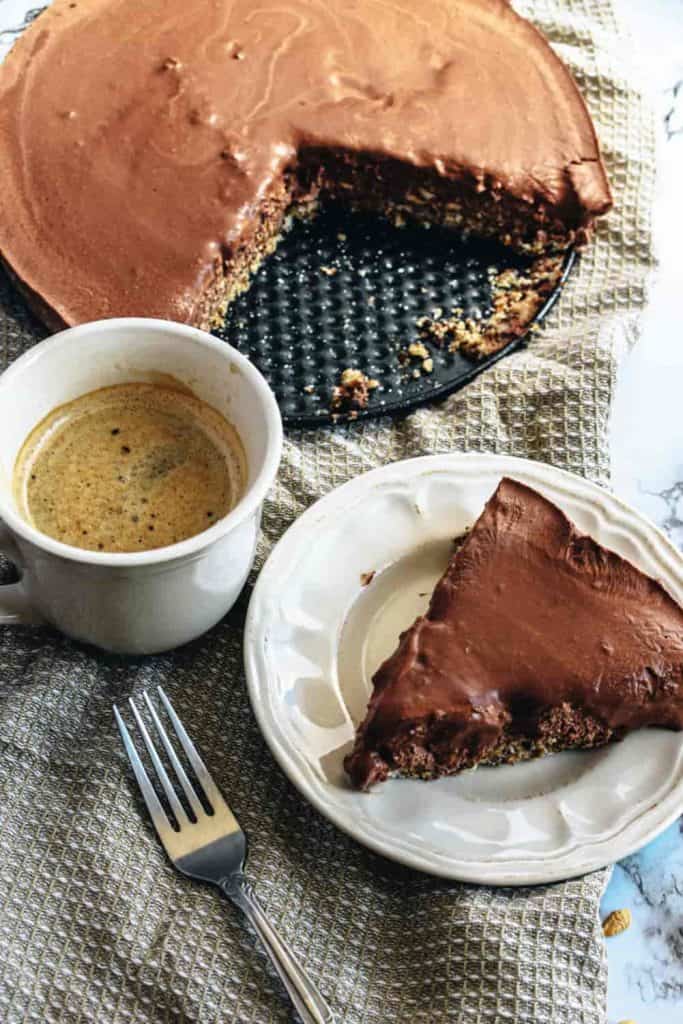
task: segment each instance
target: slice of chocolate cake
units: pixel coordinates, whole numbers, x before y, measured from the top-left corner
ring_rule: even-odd
[[[645,726],[683,729],[683,611],[659,584],[624,559],[578,531],[558,507],[532,489],[512,479],[503,479],[469,534],[458,547],[431,598],[429,610],[402,635],[397,650],[377,671],[368,710],[345,766],[354,786],[364,789],[393,773],[424,778],[451,774],[481,764],[509,763],[563,749],[596,747]]]
[[[400,224],[407,217],[493,238],[537,257],[586,241],[594,223],[612,205],[609,186],[592,122],[573,78],[538,30],[501,0],[292,0],[265,7],[248,0],[54,0],[18,41],[0,69],[0,257],[47,324],[61,326],[112,316],[156,316],[207,327],[217,322],[277,241],[290,213],[311,212],[325,196],[384,214]]]

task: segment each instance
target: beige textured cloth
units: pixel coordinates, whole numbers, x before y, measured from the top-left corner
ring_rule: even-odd
[[[42,629],[0,629],[0,1020],[5,1024],[161,1022],[277,1022],[291,1019],[287,1001],[241,918],[215,891],[184,881],[167,862],[132,786],[112,723],[111,704],[162,682],[209,758],[210,765],[251,840],[249,872],[268,913],[320,983],[341,1023],[418,1022],[429,1024],[599,1024],[605,1020],[606,972],[597,914],[606,871],[560,885],[524,890],[480,888],[448,883],[396,867],[356,845],[307,807],[274,764],[251,716],[245,691],[239,646],[247,593],[232,614],[206,637],[174,653],[134,661],[102,656]],[[651,257],[650,206],[654,163],[652,118],[629,73],[629,47],[617,28],[609,0],[526,0],[518,6],[539,25],[575,72],[596,121],[615,189],[616,208],[573,274],[561,301],[529,348],[507,358],[438,408],[424,408],[402,422],[375,422],[356,428],[296,433],[287,438],[280,478],[267,506],[260,559],[287,525],[316,498],[360,472],[405,456],[455,450],[508,452],[550,462],[604,482],[608,476],[607,421],[618,356],[642,305]],[[0,367],[7,364],[44,333],[3,279],[0,283]]]

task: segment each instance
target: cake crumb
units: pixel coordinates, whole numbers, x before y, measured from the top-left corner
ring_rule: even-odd
[[[433,360],[428,349],[422,341],[412,342],[406,348],[398,351],[398,360],[401,366],[405,366],[413,359],[420,360],[421,366],[413,368],[411,372],[413,378],[417,379],[421,376],[421,372],[432,373],[434,367]],[[428,320],[428,318],[419,318],[422,319]]]
[[[612,937],[622,933],[630,927],[632,919],[630,909],[625,908],[613,911],[604,920],[602,926],[603,934],[607,937]]]
[[[337,239],[340,241],[346,241],[347,239],[347,235],[343,232],[338,232],[337,235]]]
[[[408,347],[408,352],[411,357],[422,359],[427,359],[429,356],[429,351],[422,342],[413,342]]]
[[[320,269],[321,272],[330,277],[336,275],[338,272],[338,268],[329,266],[321,266]]]
[[[420,317],[415,321],[422,337],[451,352],[460,351],[474,359],[484,358],[499,351],[512,341],[526,333],[532,320],[537,314],[550,294],[557,286],[562,274],[563,256],[539,257],[525,270],[509,268],[494,275],[491,280],[493,310],[489,316],[481,319],[463,318],[461,308],[454,308],[450,317]],[[539,324],[531,324],[531,330],[540,330]]]
[[[374,578],[375,574],[375,570],[372,571],[361,573],[360,577],[361,585],[364,587],[368,586]]]
[[[332,395],[331,406],[332,411],[348,411],[351,418],[357,418],[357,411],[367,408],[371,392],[379,386],[379,381],[369,377],[360,370],[353,368],[347,368],[342,373],[339,384],[334,387]]]

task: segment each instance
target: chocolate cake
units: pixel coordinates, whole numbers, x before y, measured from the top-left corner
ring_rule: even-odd
[[[216,322],[276,241],[290,213],[307,214],[326,196],[387,215],[400,224],[408,217],[497,238],[521,251],[545,256],[586,240],[595,219],[611,207],[610,191],[592,123],[573,79],[538,30],[500,0],[289,0],[264,8],[252,0],[57,0],[29,26],[0,69],[0,252],[6,266],[48,324],[61,325],[120,315],[158,316],[207,327]]]
[[[479,764],[509,763],[563,749],[596,747],[645,726],[683,729],[683,611],[659,584],[619,556],[578,531],[557,507],[533,489],[511,479],[503,479],[472,529],[457,548],[433,594],[428,611],[402,635],[397,650],[377,671],[368,710],[345,766],[354,786],[364,789],[394,773],[425,778],[452,774]]]

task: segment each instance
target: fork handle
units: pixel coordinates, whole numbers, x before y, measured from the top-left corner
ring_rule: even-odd
[[[328,1005],[304,969],[297,961],[293,953],[267,919],[257,900],[249,883],[242,877],[236,886],[233,877],[228,884],[220,886],[221,890],[242,910],[258,934],[303,1023],[304,1024],[335,1024],[335,1019]]]

